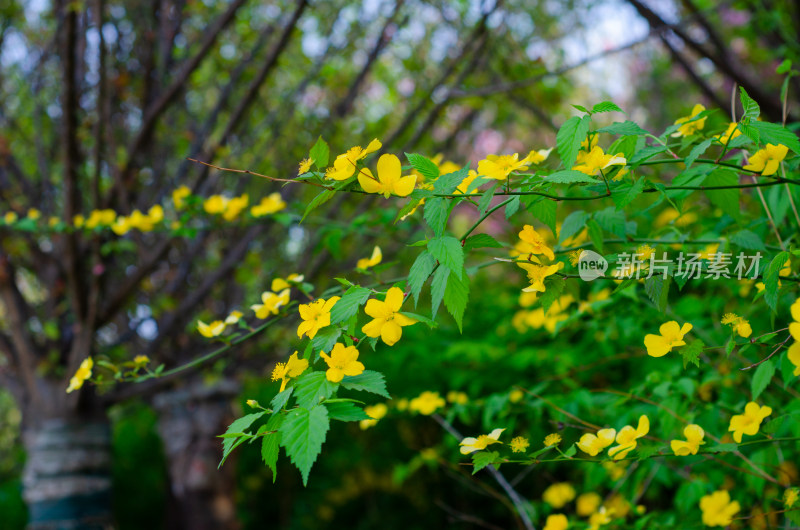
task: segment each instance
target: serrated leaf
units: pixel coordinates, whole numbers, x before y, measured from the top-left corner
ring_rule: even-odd
[[[707,451],[713,453],[719,453],[734,452],[738,451],[738,444],[734,443],[723,443],[721,444],[717,444],[713,446],[708,447]]]
[[[434,193],[441,194],[452,194],[461,183],[468,175],[469,167],[467,166],[457,171],[446,174],[439,177],[436,180],[433,185]]]
[[[752,401],[756,401],[763,391],[764,391],[771,381],[775,373],[775,366],[771,360],[767,360],[759,365],[756,370],[751,381],[751,385]]]
[[[260,412],[246,415],[237,419],[230,424],[225,434],[243,433],[247,429],[257,420],[263,416],[267,412]],[[231,452],[247,438],[231,437],[226,437],[222,439],[223,455],[218,467],[221,467]]]
[[[375,371],[365,370],[363,373],[356,376],[345,376],[340,384],[344,388],[350,390],[364,391],[379,395],[391,400],[391,398],[386,388],[386,383],[383,374]]]
[[[684,369],[691,363],[698,367],[700,366],[699,359],[705,345],[701,340],[697,339],[679,348],[678,352],[681,356],[683,360],[683,365]]]
[[[412,166],[427,180],[433,180],[439,178],[439,168],[433,161],[422,155],[414,153],[405,153],[406,158],[407,158]]]
[[[413,319],[420,323],[422,323],[432,328],[438,327],[438,324],[433,320],[427,317],[415,313],[407,312],[399,312],[403,315]]]
[[[776,145],[781,144],[786,146],[795,153],[800,154],[800,141],[795,133],[780,125],[775,123],[758,121],[753,121],[749,124],[759,133],[760,141],[765,144],[770,143]]]
[[[632,202],[636,198],[644,191],[645,178],[640,178],[635,180],[632,185],[623,191],[612,194],[612,199],[615,203],[616,209],[620,210]]]
[[[463,317],[468,300],[469,290],[469,277],[464,269],[460,278],[452,274],[447,283],[444,294],[444,305],[456,321],[460,332],[463,332],[462,325]]]
[[[610,206],[594,213],[593,217],[604,230],[622,238],[626,238],[626,220],[625,213],[621,211],[617,211],[614,206]]]
[[[750,250],[766,250],[764,243],[759,236],[748,230],[741,230],[730,237],[730,242],[739,247]]]
[[[565,169],[553,173],[545,177],[545,181],[553,183],[599,183],[599,180],[591,176],[579,171],[570,169]]]
[[[322,371],[313,371],[305,374],[298,378],[294,386],[295,390],[294,395],[298,406],[302,408],[309,409],[319,403],[321,399],[326,399],[331,396],[336,389],[336,384],[327,380],[326,373]]]
[[[329,155],[330,153],[328,145],[320,135],[310,151],[309,156],[313,160],[317,168],[323,169],[329,164]]]
[[[557,134],[556,143],[559,156],[563,164],[566,168],[571,168],[574,164],[578,152],[581,144],[587,137],[591,120],[592,119],[588,116],[570,118],[562,125]]]
[[[264,464],[272,471],[273,483],[275,483],[277,476],[277,461],[279,457],[279,453],[281,436],[281,432],[273,432],[272,434],[263,434],[261,453]],[[278,431],[284,419],[284,415],[278,414],[271,417],[269,421],[266,425],[266,431]]]
[[[478,210],[481,215],[486,212],[491,202],[495,192],[499,184],[495,182],[495,184],[485,191],[481,196],[478,202]]]
[[[366,302],[370,295],[370,290],[359,286],[351,286],[344,294],[334,305],[330,314],[330,324],[337,324],[347,320],[358,313],[359,307]]]
[[[562,278],[555,277],[557,278],[549,279],[545,280],[546,291],[541,294],[540,299],[545,315],[547,313],[554,302],[559,298],[565,287],[566,283]]]
[[[319,206],[329,200],[334,196],[336,192],[332,190],[325,190],[313,198],[306,208],[301,219],[301,223],[308,215],[310,213]]]
[[[429,227],[433,230],[434,234],[438,237],[442,235],[446,226],[449,213],[449,203],[446,198],[438,197],[434,197],[426,200],[424,207],[424,218]]]
[[[619,112],[624,114],[624,111],[614,103],[610,101],[604,101],[595,105],[594,105],[591,112],[594,113],[615,112]]]
[[[472,454],[473,468],[473,475],[479,471],[492,464],[499,459],[499,452],[491,452],[479,451]]]
[[[294,387],[289,387],[284,390],[276,395],[271,401],[271,407],[273,411],[273,416],[280,412],[289,400],[293,392]]]
[[[449,276],[450,276],[450,269],[445,266],[439,266],[439,267],[434,274],[431,284],[431,294],[432,314],[432,318],[435,318],[444,295]]]
[[[581,231],[584,227],[588,218],[588,214],[580,209],[569,214],[562,224],[561,227],[558,240],[559,244]]]
[[[617,135],[634,136],[645,135],[650,133],[634,122],[627,120],[623,122],[616,122],[606,127],[597,130],[598,133],[605,133]]]
[[[307,485],[308,477],[311,468],[319,455],[329,429],[329,421],[327,409],[323,406],[316,406],[309,410],[300,408],[289,411],[279,429],[281,436],[280,443],[295,466],[300,470],[304,486]]]
[[[586,224],[588,231],[589,236],[594,246],[600,254],[603,254],[603,241],[604,241],[602,228],[600,226],[594,219],[589,219]]]
[[[666,151],[668,147],[661,145],[655,146],[649,146],[639,150],[635,152],[632,158],[628,160],[628,164],[634,167],[643,162],[657,155]]]
[[[505,218],[508,219],[512,216],[518,211],[520,204],[520,196],[514,196],[506,206],[505,211]]]
[[[315,351],[319,352],[320,351],[330,352],[333,347],[341,335],[342,331],[338,326],[328,326],[319,330],[312,340],[312,344]]]
[[[557,207],[557,202],[543,198],[539,198],[536,202],[531,203],[527,208],[529,212],[546,226],[550,228],[555,237],[556,231]]]
[[[467,238],[463,247],[465,252],[479,248],[502,248],[502,244],[498,242],[495,238],[487,234],[479,233],[481,234],[475,234]]]
[[[327,406],[329,418],[332,420],[342,421],[347,422],[365,420],[369,420],[371,417],[367,415],[362,408],[351,402],[335,402],[331,403],[325,402],[323,406]]]
[[[645,290],[648,297],[662,314],[665,310],[667,305],[670,281],[670,277],[662,274],[654,274],[645,280]]]
[[[755,121],[760,114],[760,108],[758,103],[749,96],[744,87],[740,86],[740,99],[743,109],[743,113],[739,121],[747,121],[745,120]]]
[[[783,424],[788,415],[782,415],[773,419],[768,422],[760,429],[762,433],[770,435],[775,434],[780,428]]]
[[[460,241],[452,236],[445,236],[429,240],[427,248],[431,255],[443,265],[449,268],[457,276],[460,278],[464,263],[464,252]]]
[[[740,205],[740,190],[734,188],[730,189],[706,190],[705,192],[712,204],[718,207],[733,218],[738,220],[741,214]],[[714,171],[705,178],[704,186],[734,186],[739,184],[739,177],[736,172],[727,169],[721,170]]]
[[[768,267],[764,277],[764,282],[765,286],[764,293],[764,299],[773,312],[777,310],[779,273],[789,258],[789,252],[784,251],[779,253],[773,258]]]
[[[407,281],[411,295],[414,296],[415,308],[423,286],[425,282],[433,271],[436,265],[436,259],[426,250],[419,255],[410,269]]]
[[[689,169],[694,162],[701,155],[707,150],[714,140],[714,138],[709,138],[694,147],[686,157],[684,161],[687,170]]]

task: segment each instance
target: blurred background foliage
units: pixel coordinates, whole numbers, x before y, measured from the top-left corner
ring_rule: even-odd
[[[418,152],[466,164],[492,153],[553,147],[557,126],[573,113],[570,105],[613,99],[636,121],[652,130],[661,130],[699,101],[728,115],[734,82],[747,87],[769,119],[780,121],[778,64],[785,59],[798,60],[800,16],[796,3],[785,1],[430,1],[298,2],[106,1],[74,1],[80,25],[77,140],[84,154],[82,175],[99,174],[99,191],[123,211],[168,200],[170,190],[187,183],[201,195],[224,191],[259,198],[279,188],[258,179],[215,172],[185,161],[188,156],[288,178],[320,134],[336,153],[378,137],[388,152]],[[387,418],[365,432],[355,424],[335,425],[306,489],[295,470],[283,462],[275,485],[256,448],[243,446],[224,471],[233,474],[229,501],[215,499],[211,508],[236,513],[232,527],[335,528],[431,528],[455,523],[507,529],[514,518],[455,458],[457,444],[433,420],[398,411],[396,402],[425,390],[466,392],[468,403],[448,405],[446,417],[465,433],[480,433],[501,425],[538,443],[548,434],[568,427],[553,409],[527,395],[512,394],[516,385],[550,396],[554,404],[579,417],[631,422],[649,406],[591,389],[616,388],[652,396],[677,414],[687,414],[691,395],[703,398],[697,421],[717,433],[725,431],[717,403],[737,404],[746,378],[724,361],[713,371],[682,367],[641,356],[642,330],[655,330],[662,319],[639,290],[630,290],[577,312],[578,304],[603,285],[570,283],[570,315],[554,335],[543,329],[517,329],[518,290],[508,284],[508,271],[490,267],[475,280],[461,336],[447,315],[434,333],[417,326],[407,329],[407,340],[370,357],[370,368],[385,372],[394,399]],[[405,272],[417,253],[405,246],[423,236],[414,223],[399,224],[391,242],[383,236],[395,213],[361,197],[337,199],[298,225],[296,215],[313,196],[313,189],[281,188],[292,212],[253,232],[247,226],[201,228],[177,244],[97,337],[96,348],[115,362],[143,351],[171,367],[208,350],[193,330],[193,323],[254,303],[273,277],[301,271],[320,293],[379,242],[389,265],[378,273],[384,279]],[[53,216],[61,211],[65,167],[59,155],[62,80],[58,44],[67,2],[11,1],[0,6],[0,188],[5,211],[35,207]],[[190,385],[181,380],[116,395],[106,403],[113,426],[114,514],[120,528],[167,528],[173,496],[154,395]],[[698,477],[688,470],[633,465],[620,469],[577,464],[515,470],[523,497],[538,500],[549,483],[568,480],[588,491],[640,500],[649,510],[671,513],[659,524],[668,528],[695,511],[705,483],[724,484],[726,470],[707,465]],[[275,360],[291,352],[295,339],[293,324],[276,327],[191,376],[205,387],[234,380],[238,397],[224,417],[240,415],[246,398],[268,402],[276,387],[266,379]],[[4,528],[22,528],[27,510],[21,499],[22,416],[8,392],[0,391],[0,508]],[[671,311],[710,334],[707,344],[724,344],[728,331],[718,321],[740,294],[739,284],[707,282],[673,297]],[[121,279],[158,240],[145,235],[140,241],[109,239],[104,247]],[[181,85],[133,154],[131,148],[151,109],[180,79]],[[3,233],[3,253],[21,260],[23,271],[35,258],[30,242]],[[233,6],[236,12],[194,70],[183,72],[217,22]],[[755,462],[776,468],[796,485],[798,468],[767,450],[752,453]],[[56,349],[44,354],[36,369],[47,376],[68,376]],[[523,221],[492,220],[486,229],[511,242]],[[694,237],[719,230],[720,212],[685,228]],[[778,222],[787,215],[788,205],[776,186],[765,193]],[[772,329],[768,314],[745,314],[755,331]],[[152,334],[172,312],[182,312],[168,335]],[[642,207],[641,233],[649,235],[657,213]],[[61,323],[43,322],[41,335],[59,337]],[[115,188],[119,177],[134,175],[124,194]],[[761,479],[745,476],[749,489],[768,488]],[[677,432],[665,414],[658,432]],[[469,225],[466,215],[452,222],[456,232]],[[106,48],[104,70],[97,61],[101,41]],[[639,499],[638,484],[658,484]],[[98,5],[105,19],[100,33],[95,22]],[[800,93],[794,82],[788,100],[797,103]],[[98,104],[98,85],[105,86],[105,106]],[[89,178],[81,178],[82,193],[90,195]],[[612,491],[619,473],[631,474]],[[231,242],[249,240],[242,252]],[[222,268],[234,251],[239,258]],[[724,129],[724,118],[709,123]],[[798,436],[796,425],[782,428]],[[766,237],[766,226],[752,229]]]

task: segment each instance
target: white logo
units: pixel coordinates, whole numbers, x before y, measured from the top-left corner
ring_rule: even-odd
[[[596,252],[589,250],[585,250],[581,252],[578,264],[579,277],[583,280],[589,282],[603,276],[608,268],[608,262],[604,257]]]

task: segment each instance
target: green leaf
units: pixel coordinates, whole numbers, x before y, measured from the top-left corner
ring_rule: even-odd
[[[678,352],[681,356],[683,360],[683,365],[684,369],[691,363],[698,367],[700,366],[699,357],[702,352],[705,345],[701,340],[697,339],[679,348]]]
[[[670,282],[670,277],[662,274],[654,274],[645,280],[645,290],[647,295],[659,311],[659,312],[664,313],[668,302],[668,297]]]
[[[554,236],[556,234],[557,202],[543,198],[539,198],[536,202],[529,204],[528,209],[529,212],[546,226],[550,228]]]
[[[751,381],[751,385],[752,401],[756,401],[763,391],[764,391],[771,381],[776,369],[775,366],[771,360],[767,360],[759,365],[756,370]]]
[[[635,167],[640,163],[645,161],[657,155],[666,151],[668,147],[661,145],[654,146],[649,146],[639,150],[635,152],[632,158],[628,160],[628,164]]]
[[[359,286],[351,286],[345,293],[334,305],[330,314],[330,324],[336,324],[345,321],[358,313],[359,307],[366,302],[370,295],[370,290]]]
[[[760,114],[760,108],[757,102],[749,96],[744,87],[740,86],[740,99],[743,109],[743,115],[741,116],[740,121],[755,121]]]
[[[787,388],[790,382],[794,380],[797,376],[794,375],[795,365],[788,359],[788,353],[785,352],[781,358],[781,374],[784,384],[784,388]]]
[[[587,137],[591,120],[592,119],[588,116],[570,118],[562,125],[557,134],[556,140],[557,150],[563,164],[566,168],[571,168],[574,164],[578,152],[581,144]]]
[[[739,247],[750,250],[766,250],[764,243],[760,237],[748,230],[742,230],[737,232],[730,237],[730,242]]]
[[[614,206],[610,206],[594,213],[593,217],[604,230],[622,238],[626,238],[626,220],[625,213],[621,211],[617,211]]]
[[[419,255],[410,269],[407,281],[411,293],[414,298],[415,308],[420,294],[425,282],[433,271],[436,264],[436,259],[426,250]]]
[[[776,73],[781,74],[785,74],[791,71],[792,63],[793,62],[789,59],[784,59],[781,63],[776,69]]]
[[[435,163],[423,155],[412,153],[405,153],[406,158],[408,159],[414,169],[424,176],[426,180],[433,180],[439,178],[439,168]]]
[[[432,314],[432,318],[435,318],[444,295],[450,274],[450,269],[445,266],[439,266],[439,267],[434,274],[431,284],[431,294]]]
[[[281,435],[281,444],[294,465],[300,470],[304,486],[307,485],[309,472],[321,450],[322,444],[324,443],[329,426],[328,410],[323,406],[316,406],[309,410],[302,408],[294,409],[288,412],[284,421],[280,426],[279,431]]]
[[[581,210],[576,210],[568,215],[562,224],[558,240],[559,244],[581,231],[585,226],[586,222],[589,217],[587,213]]]
[[[469,277],[464,269],[460,279],[456,276],[450,276],[445,289],[444,296],[444,304],[447,309],[454,318],[458,326],[460,332],[463,332],[462,326],[462,322],[468,299],[469,291]]]
[[[594,113],[615,112],[619,112],[624,114],[624,111],[614,103],[609,101],[604,101],[595,105],[594,105],[591,112]]]
[[[257,420],[267,413],[262,411],[257,413],[249,414],[239,418],[232,422],[224,434],[242,433],[252,425]],[[227,437],[222,439],[223,455],[218,467],[221,467],[231,452],[244,441],[246,441],[247,437],[240,438],[232,437]]]
[[[696,159],[705,152],[715,139],[713,138],[709,138],[694,147],[684,160],[686,169],[689,169]]]
[[[327,327],[320,329],[312,340],[313,347],[315,351],[322,351],[329,353],[341,335],[342,331],[338,326],[327,326]]]
[[[615,203],[616,209],[620,210],[629,204],[644,191],[645,178],[639,178],[633,182],[633,184],[624,191],[612,194],[612,199]]]
[[[750,125],[759,133],[760,139],[764,144],[770,143],[775,145],[782,144],[786,146],[794,152],[800,154],[800,141],[795,133],[780,125],[774,123],[758,121],[753,121]]]
[[[290,387],[277,394],[271,401],[271,407],[273,411],[273,415],[276,415],[286,404],[289,400],[293,392],[294,387]]]
[[[541,294],[540,300],[545,314],[547,313],[552,305],[560,296],[566,285],[565,280],[559,277],[545,280],[546,291]]]
[[[326,399],[331,396],[336,389],[336,384],[327,380],[325,371],[313,371],[305,374],[298,378],[294,386],[295,390],[294,394],[295,396],[297,405],[302,408],[309,409],[319,403],[321,399]]]
[[[335,194],[336,192],[332,190],[324,190],[312,199],[312,200],[307,206],[305,210],[301,219],[301,223],[308,215],[308,214],[319,206],[331,199]]]
[[[775,418],[766,423],[760,430],[762,433],[766,434],[771,435],[777,432],[783,424],[788,415],[787,413],[786,415],[782,415]]]
[[[498,242],[495,238],[487,234],[480,233],[468,237],[465,241],[463,248],[465,252],[479,248],[502,248],[502,244]]]
[[[473,475],[499,459],[499,452],[489,452],[479,451],[472,454],[473,466]]]
[[[401,220],[413,210],[419,207],[421,199],[412,199],[405,204],[398,212],[394,219],[393,223],[396,223]]]
[[[599,180],[591,176],[579,171],[570,169],[565,169],[551,174],[545,177],[545,181],[553,183],[599,183]]]
[[[364,391],[379,395],[391,400],[391,397],[386,389],[386,383],[383,374],[375,371],[365,370],[362,374],[355,376],[345,376],[340,384],[344,388],[350,390]]]
[[[433,231],[436,236],[440,237],[444,232],[450,212],[449,203],[446,198],[438,197],[426,199],[424,207],[424,213],[423,217],[428,225]]]
[[[370,419],[370,416],[367,415],[362,408],[351,402],[338,402],[330,403],[326,402],[323,404],[327,407],[330,420],[335,420],[347,422],[365,420]]]
[[[505,218],[508,219],[512,216],[518,211],[520,204],[520,196],[515,196],[511,198],[511,201],[506,205],[505,212]]]
[[[322,137],[320,136],[310,151],[309,156],[314,162],[317,168],[322,169],[328,165],[329,161],[329,147]]]
[[[738,451],[738,444],[734,443],[720,443],[722,444],[717,444],[713,446],[708,447],[707,451],[711,453],[721,453],[734,452]]]
[[[622,122],[616,122],[606,127],[597,130],[598,133],[605,133],[617,135],[634,136],[645,135],[650,133],[634,122],[630,121],[626,121]]]
[[[451,236],[445,236],[430,240],[427,247],[432,256],[441,264],[447,267],[460,278],[464,263],[464,252],[461,242],[457,239]]]
[[[468,175],[469,169],[468,166],[456,171],[440,176],[433,184],[434,193],[441,194],[452,194],[461,183]]]
[[[779,253],[772,259],[764,277],[765,288],[764,293],[764,298],[770,308],[775,312],[777,307],[778,295],[778,289],[779,273],[789,258],[789,253],[785,251]]]
[[[733,218],[738,220],[741,214],[740,205],[740,189],[731,188],[733,189],[711,190],[706,190],[705,192],[712,204],[718,207]],[[736,186],[739,182],[739,177],[736,172],[726,169],[719,169],[712,172],[704,181],[704,186]]]
[[[277,462],[279,454],[281,435],[280,431],[263,435],[261,452],[263,461],[268,468],[272,471],[273,483],[275,483],[277,476]],[[266,431],[278,431],[284,419],[284,415],[278,414],[271,417],[269,421],[266,425]]]
[[[604,241],[602,228],[600,226],[594,219],[589,219],[586,224],[588,231],[589,236],[594,246],[600,254],[603,254],[603,241]]]
[[[400,314],[404,315],[426,325],[432,329],[438,327],[436,321],[424,316],[415,313],[407,312],[400,312]]]
[[[500,183],[496,183],[484,192],[478,202],[478,209],[481,216],[487,210],[491,202],[495,192],[499,184]]]
[[[572,104],[571,106],[576,109],[582,112],[586,113],[590,113],[590,111],[586,108],[580,105]]]

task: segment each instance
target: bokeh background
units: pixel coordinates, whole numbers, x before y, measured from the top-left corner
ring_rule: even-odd
[[[745,86],[770,120],[781,121],[777,64],[799,58],[800,6],[785,0],[410,1],[82,0],[56,2],[5,0],[0,7],[0,210],[20,212],[36,207],[46,215],[87,213],[93,203],[126,212],[164,201],[177,186],[188,185],[199,195],[248,193],[253,200],[279,190],[294,212],[259,225],[204,227],[179,238],[147,233],[124,244],[112,239],[71,243],[0,230],[0,260],[6,283],[10,274],[33,311],[22,324],[33,339],[31,369],[42,399],[33,400],[14,346],[13,298],[0,303],[0,308],[0,458],[0,529],[24,528],[28,519],[22,478],[26,463],[25,436],[50,420],[106,424],[110,443],[108,509],[118,528],[361,528],[510,527],[507,508],[481,491],[466,471],[440,455],[447,435],[427,418],[395,414],[365,432],[355,424],[336,425],[305,489],[296,471],[283,461],[275,484],[256,447],[244,446],[218,471],[219,435],[251,398],[267,403],[277,388],[268,381],[273,364],[294,349],[294,324],[279,326],[218,359],[166,380],[85,392],[78,400],[65,398],[66,381],[75,370],[75,343],[83,336],[86,351],[117,361],[144,354],[171,367],[203,355],[211,346],[194,331],[194,323],[255,302],[272,278],[299,271],[322,291],[381,242],[386,263],[376,274],[388,278],[409,267],[406,243],[419,239],[418,227],[400,228],[394,241],[382,241],[383,226],[394,221],[394,212],[375,210],[375,202],[338,198],[299,225],[297,215],[314,191],[211,170],[185,160],[189,157],[289,178],[318,136],[323,135],[336,153],[379,137],[387,153],[418,152],[465,164],[490,154],[553,147],[558,126],[581,105],[612,99],[636,122],[660,131],[699,102],[729,115],[733,86]],[[533,440],[557,429],[539,404],[512,415],[511,389],[580,371],[587,347],[602,355],[618,355],[614,341],[637,342],[634,315],[620,313],[615,321],[588,321],[554,341],[546,330],[515,330],[511,322],[518,307],[516,290],[493,290],[500,278],[487,274],[474,284],[462,336],[449,319],[434,333],[408,327],[408,339],[376,358],[374,368],[386,372],[393,396],[410,398],[425,390],[465,392],[475,402],[450,407],[449,418],[459,425],[479,426],[497,419],[528,425]],[[98,312],[86,335],[74,330],[85,314],[70,305],[70,274],[98,279]],[[598,387],[646,377],[647,368],[617,368],[591,376]],[[518,477],[531,498],[559,475]],[[677,312],[688,319],[700,304],[689,296]],[[489,228],[513,237],[515,228],[498,219]],[[789,87],[789,102],[800,98],[796,84]],[[468,218],[456,215],[452,223],[468,226]]]

